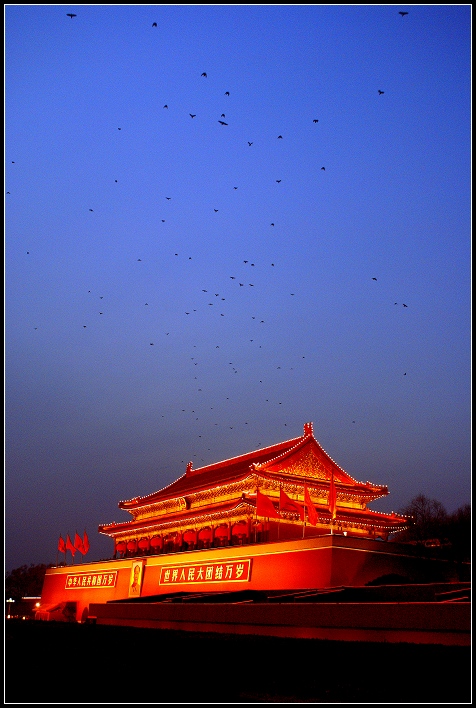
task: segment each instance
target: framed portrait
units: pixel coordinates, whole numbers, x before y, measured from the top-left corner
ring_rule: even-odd
[[[141,594],[141,589],[143,577],[144,563],[146,562],[142,558],[142,560],[132,560],[129,587],[129,597],[139,597]]]

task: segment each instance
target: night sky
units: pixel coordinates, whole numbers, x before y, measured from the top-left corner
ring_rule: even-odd
[[[117,508],[118,501],[155,492],[181,476],[190,460],[196,468],[302,435],[304,422],[313,421],[315,437],[329,455],[356,480],[388,485],[390,496],[371,505],[376,511],[398,511],[420,493],[443,504],[449,513],[470,502],[471,118],[471,9],[469,5],[362,6],[278,5],[7,5],[5,11],[5,299],[6,571],[30,563],[56,563],[58,537],[86,530],[92,545],[85,561],[111,557],[114,543],[97,533],[98,525],[133,518]]]

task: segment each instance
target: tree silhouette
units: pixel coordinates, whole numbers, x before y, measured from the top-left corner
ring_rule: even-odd
[[[47,568],[52,567],[52,564],[47,565],[43,564],[37,565],[31,564],[30,566],[24,565],[7,573],[5,581],[5,588],[6,596],[11,598],[18,602],[24,597],[29,596],[41,596],[43,586],[44,578]]]

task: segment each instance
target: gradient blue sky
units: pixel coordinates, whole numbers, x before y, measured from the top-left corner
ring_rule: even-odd
[[[24,564],[55,562],[58,536],[87,530],[92,545],[86,561],[111,557],[112,541],[96,533],[99,524],[132,518],[117,508],[118,501],[157,491],[183,474],[190,459],[195,468],[301,435],[305,421],[313,421],[315,437],[336,462],[357,480],[389,485],[390,496],[371,505],[377,511],[399,510],[419,493],[440,501],[450,513],[471,500],[470,368],[470,253],[471,9],[470,5],[351,6],[291,5],[7,5],[5,9],[5,137],[6,171],[5,252],[6,418],[5,543],[7,571]]]

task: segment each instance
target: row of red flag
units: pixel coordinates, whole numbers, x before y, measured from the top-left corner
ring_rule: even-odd
[[[74,558],[76,551],[78,551],[84,556],[89,550],[90,546],[88,536],[86,531],[84,531],[84,535],[82,538],[76,531],[73,544],[69,535],[67,533],[66,542],[60,534],[58,545],[58,551],[66,554],[66,551],[69,550]]]
[[[277,518],[282,518],[280,510],[291,511],[298,513],[302,521],[305,522],[305,507],[307,511],[308,520],[311,525],[316,526],[319,519],[318,513],[311,499],[307,486],[304,486],[304,506],[294,501],[280,488],[279,510],[276,509],[271,499],[258,490],[256,508],[258,516]],[[336,492],[333,474],[332,475],[329,494],[329,510],[333,521],[336,517]]]

